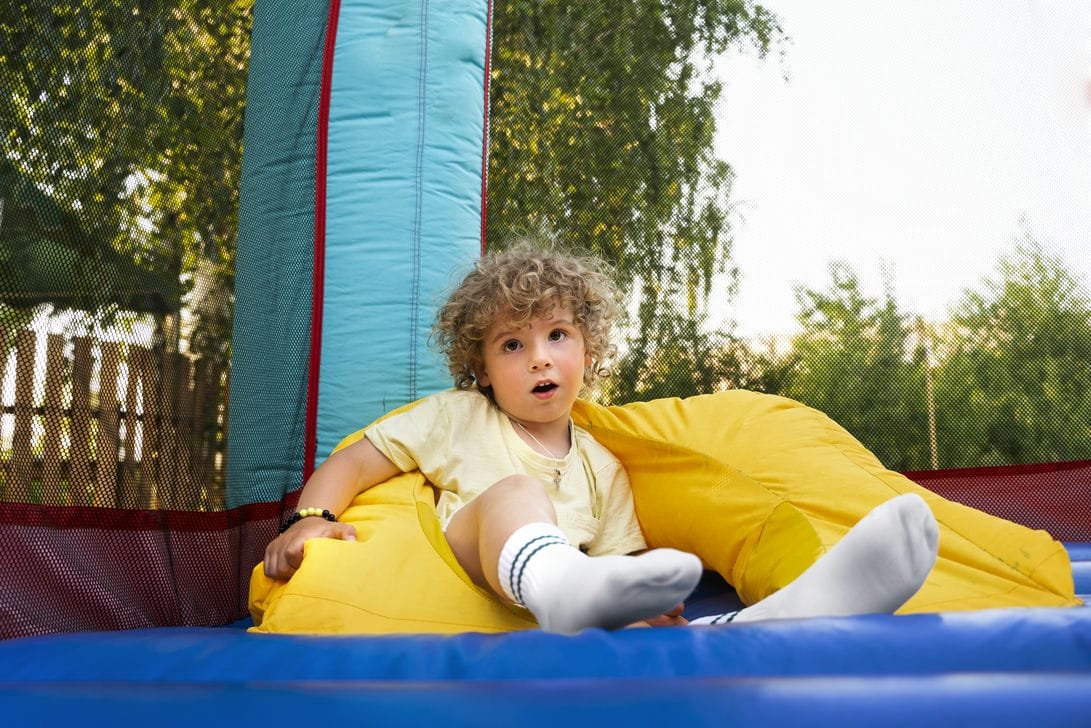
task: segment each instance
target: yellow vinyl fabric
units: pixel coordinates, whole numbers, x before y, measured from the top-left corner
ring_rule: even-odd
[[[944,499],[885,468],[856,439],[822,413],[781,397],[739,390],[686,399],[665,399],[610,408],[578,401],[572,418],[615,454],[628,469],[640,523],[650,546],[688,550],[734,585],[744,603],[752,604],[793,580],[875,506],[905,491],[921,494],[941,525],[938,563],[922,589],[899,612],[907,613],[1019,606],[1076,606],[1070,563],[1063,546],[1049,536]],[[306,542],[302,568],[286,583],[265,578],[260,564],[252,571],[250,606],[255,631],[286,633],[439,633],[512,631],[537,626],[527,611],[506,605],[471,582],[448,548],[435,514],[433,489],[418,472],[400,475],[359,495],[339,519],[356,527],[357,542],[317,539]],[[363,437],[363,429],[344,439],[338,449]]]
[[[572,417],[624,462],[630,476],[638,517],[650,547],[668,546],[693,552],[734,586],[745,604],[752,604],[793,580],[875,506],[901,493],[916,492],[929,504],[940,526],[939,559],[922,589],[899,612],[926,612],[1016,606],[1077,606],[1069,558],[1063,546],[1043,531],[1036,531],[944,499],[883,466],[863,445],[823,413],[782,397],[739,390],[681,400],[671,399],[606,408],[581,402]]]
[[[356,527],[357,542],[315,538],[304,544],[304,558],[300,569],[286,582],[266,578],[258,565],[251,574],[250,609],[255,625],[253,631],[279,633],[348,634],[497,632],[534,628],[536,623],[528,611],[504,605],[489,592],[475,585],[457,563],[442,533],[434,510],[433,489],[418,472],[404,473],[357,496],[340,520]]]

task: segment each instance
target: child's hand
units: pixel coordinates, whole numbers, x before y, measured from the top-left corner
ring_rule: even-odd
[[[631,626],[638,627],[654,627],[677,626],[684,626],[688,624],[688,620],[682,616],[684,609],[684,604],[680,603],[666,613],[662,615],[644,620]]]
[[[264,574],[271,579],[287,580],[299,567],[303,557],[303,543],[312,538],[330,538],[351,541],[356,541],[356,533],[353,526],[343,523],[334,523],[318,517],[308,517],[300,520],[271,542],[265,550],[264,565]]]

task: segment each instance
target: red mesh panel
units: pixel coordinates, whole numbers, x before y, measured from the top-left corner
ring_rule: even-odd
[[[213,513],[59,507],[47,508],[0,502],[0,572],[6,576],[0,595],[0,638],[66,631],[137,628],[175,624],[214,626],[245,617],[250,568],[260,560],[281,519],[281,503],[261,504]]]
[[[1091,541],[1091,461],[931,471],[906,472],[907,476],[923,486],[944,497],[1032,528],[1045,530],[1060,541]]]

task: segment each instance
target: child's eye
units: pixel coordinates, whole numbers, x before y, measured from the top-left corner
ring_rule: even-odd
[[[567,337],[567,332],[560,329],[550,331],[549,338],[550,341],[560,341]]]
[[[508,340],[502,345],[502,349],[507,352],[516,352],[520,347],[520,343],[516,340]]]

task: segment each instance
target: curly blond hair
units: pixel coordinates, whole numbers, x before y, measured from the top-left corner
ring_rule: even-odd
[[[548,315],[555,305],[568,308],[582,332],[592,364],[585,369],[583,385],[587,388],[600,378],[609,374],[609,362],[617,351],[611,340],[612,324],[619,311],[617,291],[601,260],[567,254],[553,247],[543,248],[540,244],[524,241],[503,252],[491,253],[480,259],[450,295],[438,313],[433,329],[434,340],[445,357],[457,389],[470,389],[476,384],[476,374],[483,366],[482,344],[488,328],[497,320],[509,320],[517,324]]]

